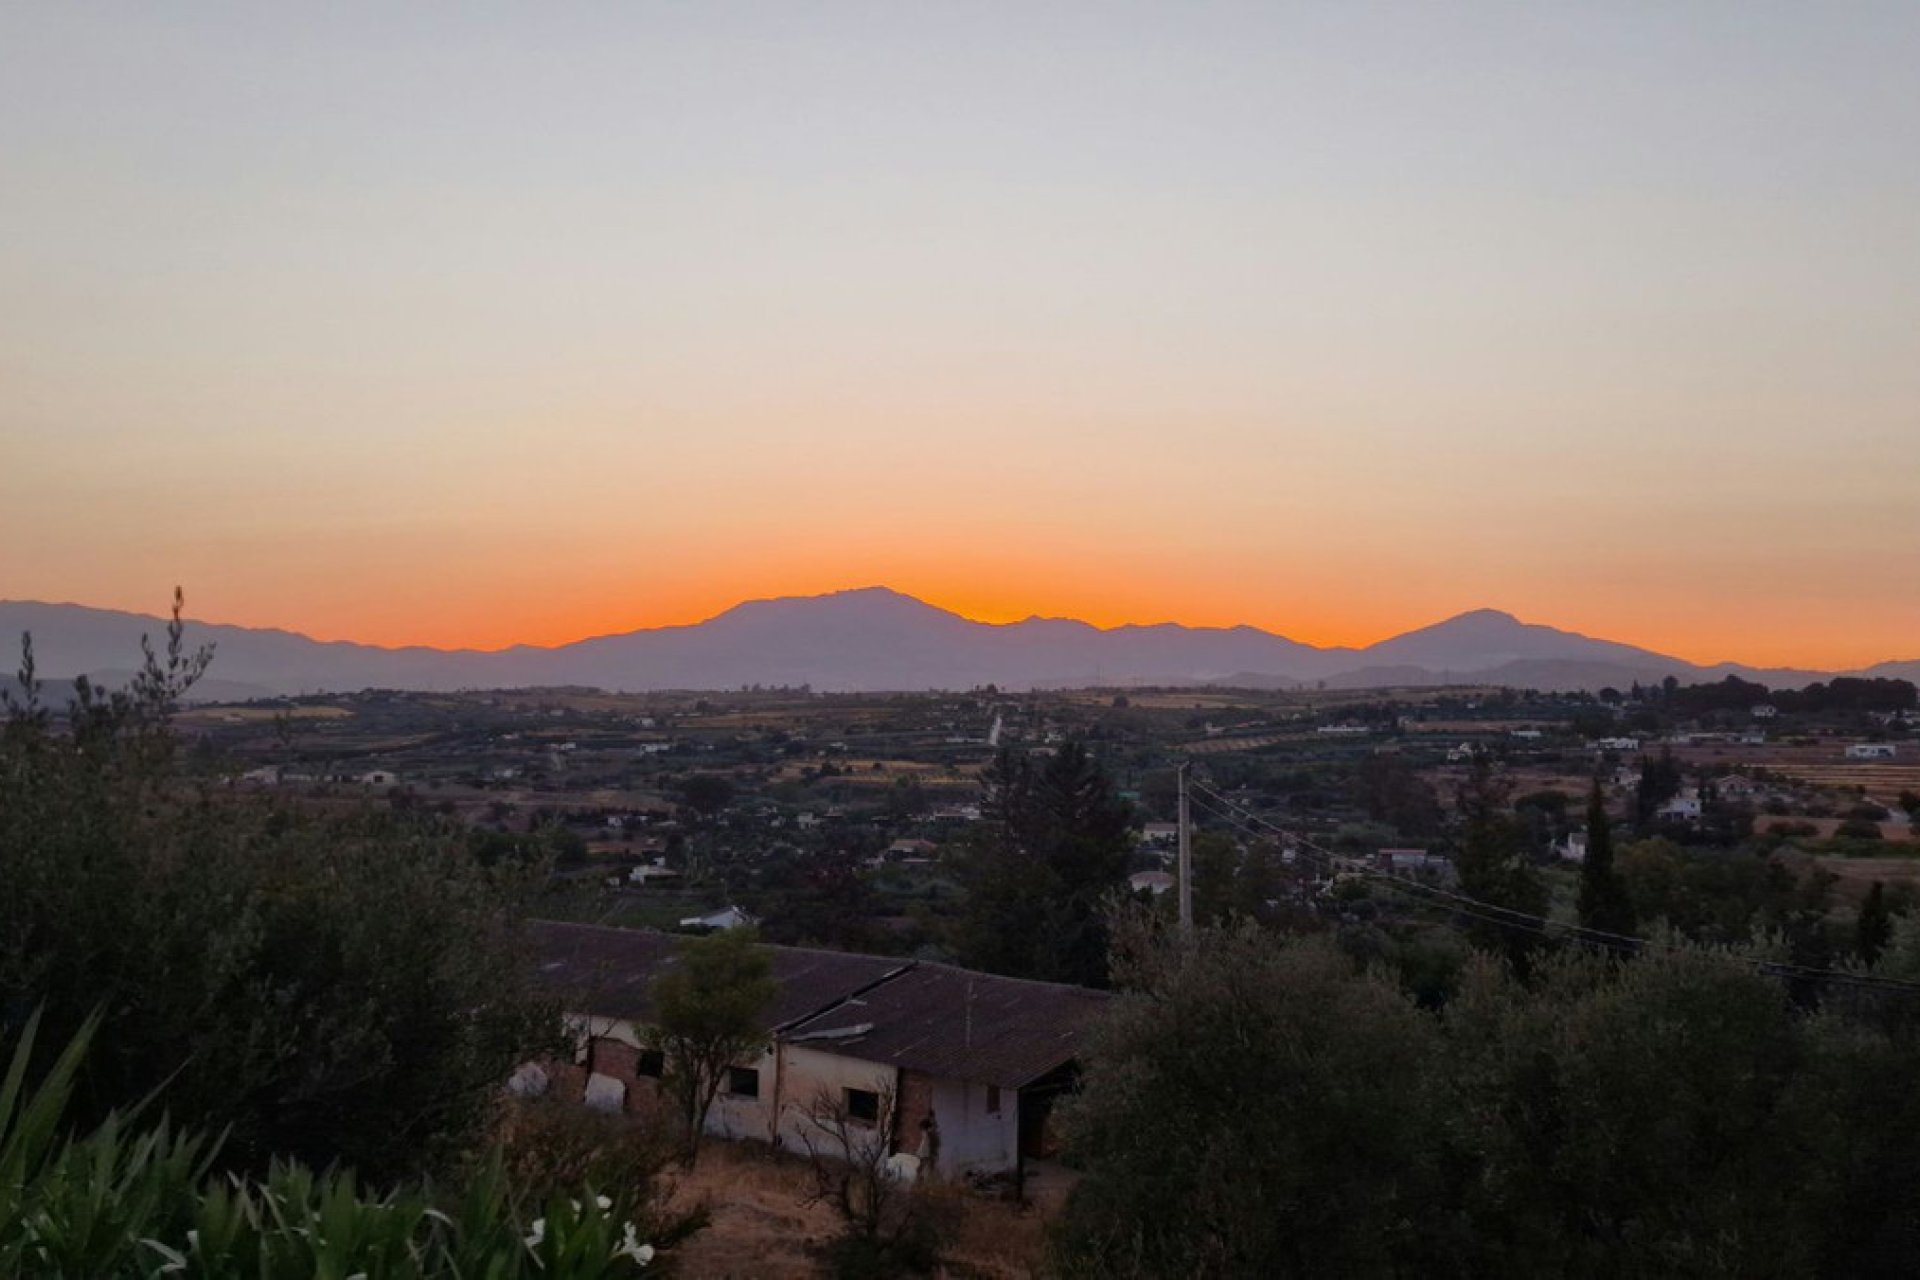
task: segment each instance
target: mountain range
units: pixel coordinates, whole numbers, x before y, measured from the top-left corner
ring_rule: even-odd
[[[804,684],[826,691],[1158,685],[1363,688],[1467,684],[1571,690],[1656,683],[1670,676],[1692,683],[1733,674],[1774,687],[1795,687],[1839,673],[1920,679],[1920,659],[1842,673],[1697,664],[1637,647],[1526,622],[1494,609],[1474,611],[1361,648],[1317,647],[1249,626],[1210,628],[1167,623],[1100,628],[1076,620],[1035,617],[1003,625],[973,621],[885,587],[745,602],[699,624],[637,630],[553,647],[518,646],[493,652],[321,642],[290,631],[187,622],[188,643],[216,645],[215,662],[196,694],[203,701],[368,688],[432,690],[572,685],[629,691]],[[138,659],[141,634],[161,635],[163,618],[68,604],[0,601],[0,636],[32,632],[39,670],[48,681],[85,674],[110,685],[125,679]]]

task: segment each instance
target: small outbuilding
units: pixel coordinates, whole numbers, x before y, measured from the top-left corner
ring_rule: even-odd
[[[777,992],[766,1013],[770,1040],[760,1053],[735,1064],[708,1120],[708,1132],[798,1150],[817,1132],[809,1117],[829,1105],[857,1124],[872,1124],[891,1152],[918,1155],[928,1127],[939,1132],[939,1169],[946,1174],[1020,1175],[1026,1161],[1054,1154],[1054,1103],[1077,1083],[1077,1061],[1085,1035],[1109,998],[1105,993],[1068,985],[1019,980],[921,961],[785,947],[767,947]],[[652,979],[677,964],[681,939],[658,932],[538,921],[531,928],[543,983],[559,998],[578,1047],[574,1062],[545,1065],[558,1093],[606,1109],[643,1110],[654,1105],[664,1062],[647,1044]]]

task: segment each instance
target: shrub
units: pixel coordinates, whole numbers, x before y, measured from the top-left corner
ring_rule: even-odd
[[[1069,1202],[1058,1242],[1061,1266],[1075,1275],[1371,1275],[1415,1266],[1427,1243],[1412,1225],[1413,1210],[1430,1188],[1433,1027],[1383,975],[1356,977],[1349,962],[1321,939],[1282,942],[1249,928],[1203,932],[1194,943],[1153,943],[1137,921],[1123,926],[1122,981],[1136,990],[1116,998],[1087,1055],[1084,1091],[1062,1114],[1069,1150],[1087,1171]]]
[[[668,1209],[671,1190],[663,1175],[678,1156],[678,1141],[645,1119],[622,1113],[608,1114],[551,1096],[507,1103],[502,1116],[498,1160],[516,1195],[533,1202],[547,1202],[583,1187],[624,1189],[628,1197],[627,1217],[636,1223],[640,1236],[663,1248],[675,1245],[708,1225],[711,1209],[703,1203],[681,1212]]]
[[[537,1198],[519,1195],[498,1156],[480,1167],[458,1196],[442,1202],[426,1184],[407,1184],[378,1195],[365,1191],[349,1171],[314,1172],[294,1162],[275,1162],[262,1179],[209,1175],[218,1144],[160,1122],[142,1126],[140,1108],[113,1114],[91,1131],[72,1137],[65,1126],[79,1068],[100,1023],[90,1018],[33,1087],[25,1080],[40,1026],[35,1014],[14,1046],[0,1092],[0,1277],[182,1275],[214,1280],[285,1276],[444,1277],[486,1276],[493,1280],[588,1280],[629,1275],[654,1260],[656,1249],[629,1215],[634,1199],[617,1188],[597,1196],[590,1186]]]
[[[1069,1156],[1084,1168],[1055,1241],[1058,1270],[1069,1276],[1889,1276],[1911,1274],[1920,1188],[1906,1172],[1920,1143],[1920,1009],[1906,989],[1866,990],[1854,974],[1821,986],[1776,977],[1758,953],[1688,946],[1663,937],[1626,956],[1567,948],[1535,955],[1523,976],[1485,953],[1471,959],[1444,1008],[1421,1012],[1384,981],[1381,967],[1357,968],[1318,940],[1202,930],[1189,938],[1156,938],[1120,974],[1131,991],[1112,1002],[1088,1054],[1083,1092],[1065,1112]],[[1920,975],[1920,924],[1895,916],[1876,975]]]
[[[432,814],[322,813],[208,791],[176,767],[169,715],[204,663],[184,654],[177,612],[163,659],[148,649],[146,669],[128,691],[106,693],[82,680],[62,717],[41,705],[28,644],[18,697],[6,695],[0,754],[0,1032],[37,1006],[53,1043],[73,1039],[92,1009],[111,1010],[110,1031],[98,1038],[72,1102],[77,1121],[99,1123],[112,1108],[166,1085],[169,1111],[185,1125],[227,1133],[218,1155],[224,1167],[262,1174],[275,1156],[350,1167],[379,1183],[451,1166],[484,1137],[498,1087],[515,1064],[539,1053],[559,1031],[558,1013],[536,995],[516,920],[538,868],[476,860],[457,826]]]
[[[910,1175],[898,1169],[887,1136],[899,1129],[900,1112],[895,1091],[884,1086],[877,1091],[874,1116],[864,1121],[853,1116],[844,1097],[822,1092],[805,1111],[802,1139],[814,1185],[806,1203],[824,1203],[834,1210],[842,1228],[817,1251],[829,1274],[841,1280],[879,1280],[883,1277],[929,1275],[940,1266],[942,1252],[954,1233],[954,1205],[929,1181],[937,1175],[935,1166],[921,1164]]]

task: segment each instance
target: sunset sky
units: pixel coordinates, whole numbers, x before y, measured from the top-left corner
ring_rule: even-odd
[[[975,617],[1258,624],[1313,643],[1363,643],[1481,605],[1698,659],[1840,667],[1920,655],[1920,3],[1110,3],[0,4],[0,595],[159,611],[178,582],[198,617],[383,643],[502,646],[697,620],[744,598],[886,584]]]

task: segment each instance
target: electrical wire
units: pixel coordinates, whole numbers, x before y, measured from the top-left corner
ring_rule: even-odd
[[[1188,777],[1189,799],[1249,835],[1258,830],[1281,839],[1283,849],[1291,847],[1297,856],[1304,851],[1324,870],[1358,875],[1434,906],[1444,905],[1456,913],[1486,923],[1549,938],[1564,937],[1632,955],[1659,945],[1655,940],[1563,922],[1478,899],[1435,884],[1371,867],[1362,859],[1339,854],[1240,805],[1215,789]],[[1870,989],[1920,993],[1920,982],[1795,964],[1715,951],[1708,954],[1776,977],[1824,981]]]

